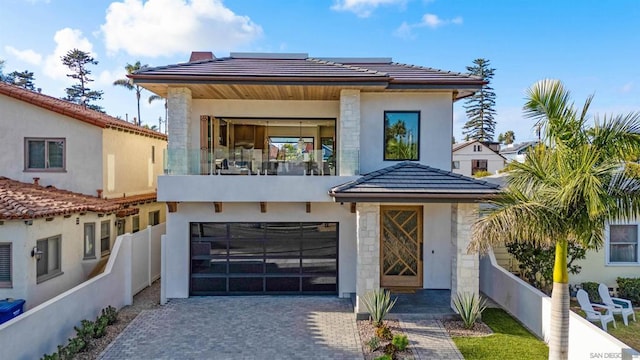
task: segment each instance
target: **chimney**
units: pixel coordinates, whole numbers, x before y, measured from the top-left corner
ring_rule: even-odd
[[[196,62],[210,60],[216,59],[212,52],[198,51],[193,51],[191,54],[189,61],[190,63],[192,62]]]
[[[33,177],[33,184],[37,186],[39,186],[39,182],[40,178],[38,177]]]
[[[95,190],[97,191],[97,196],[98,198],[102,198],[103,189],[99,189]]]

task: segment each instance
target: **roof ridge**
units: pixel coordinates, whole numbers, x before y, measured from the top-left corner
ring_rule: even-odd
[[[472,79],[483,80],[481,77],[464,73],[453,71],[444,70],[435,68],[418,65],[417,65],[395,62],[390,63],[393,65],[397,65],[409,68],[416,68],[436,72],[443,74],[451,74],[460,76],[464,76]]]
[[[357,66],[346,64],[341,63],[333,61],[321,59],[310,57],[305,60],[314,62],[320,64],[333,65],[344,68],[356,71],[369,73],[370,74],[375,74],[383,76],[390,76],[386,73]]]

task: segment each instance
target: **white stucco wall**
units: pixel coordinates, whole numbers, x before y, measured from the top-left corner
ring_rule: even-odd
[[[396,164],[396,161],[384,161],[384,111],[420,111],[420,134],[419,143],[420,147],[419,158],[419,163],[449,171],[451,167],[451,147],[453,112],[452,94],[448,92],[436,93],[416,93],[402,92],[388,93],[361,93],[361,138],[367,141],[361,141],[360,156],[360,167],[361,173],[366,173]]]
[[[23,220],[4,221],[4,224],[0,226],[0,242],[12,242],[12,284],[12,288],[0,288],[0,298],[12,297],[26,299],[25,310],[29,309],[77,285],[85,280],[100,258],[100,222],[110,219],[111,227],[111,243],[113,244],[116,232],[114,215],[99,217],[94,213],[86,213],[85,215],[75,214],[68,218],[59,216],[50,221],[43,219],[33,220],[33,225],[26,225]],[[62,274],[37,284],[36,260],[30,256],[31,251],[36,245],[38,240],[50,237],[61,235],[61,268]],[[83,260],[84,250],[84,223],[91,223],[95,223],[95,242],[97,258],[92,260]],[[79,224],[75,225],[78,218]]]
[[[0,176],[5,176],[15,180],[31,183],[34,177],[39,177],[42,185],[52,185],[60,188],[96,196],[96,190],[102,188],[102,166],[101,162],[102,140],[102,129],[98,127],[0,94]],[[66,171],[62,172],[32,171],[25,171],[25,141],[26,137],[47,138],[65,138]]]
[[[459,161],[459,168],[451,170],[452,172],[467,176],[471,176],[472,168],[472,160],[487,160],[487,171],[492,174],[496,174],[500,170],[504,168],[505,164],[505,160],[504,158],[487,147],[482,144],[482,152],[473,152],[475,144],[471,144],[455,151],[452,155],[452,161]]]
[[[157,187],[157,176],[163,173],[163,155],[168,143],[164,140],[135,134],[115,129],[107,128],[103,130],[102,172],[103,196],[108,198],[134,195],[154,192]],[[155,156],[152,162],[152,147],[154,147]]]
[[[606,252],[604,248],[598,251],[592,250],[587,251],[585,259],[577,262],[582,268],[579,274],[569,275],[569,282],[572,284],[579,284],[583,282],[592,282],[605,283],[608,287],[617,288],[616,278],[622,277],[640,278],[640,264],[634,265],[606,265]]]
[[[311,203],[311,213],[306,213],[306,203],[267,203],[267,213],[261,213],[259,203],[223,203],[222,213],[215,213],[213,203],[178,203],[178,212],[168,214],[166,240],[166,263],[165,290],[167,298],[183,298],[188,297],[190,264],[189,257],[190,248],[189,229],[189,222],[226,222],[231,221],[264,222],[276,222],[280,221],[289,222],[339,222],[338,277],[338,289],[340,297],[355,292],[356,225],[355,214],[350,213],[350,204],[341,205],[337,203]]]

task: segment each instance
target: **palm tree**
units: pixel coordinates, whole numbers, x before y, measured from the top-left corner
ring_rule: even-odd
[[[137,102],[137,112],[138,116],[136,125],[141,125],[140,105],[140,101],[141,93],[143,88],[138,85],[133,83],[133,79],[128,78],[118,79],[119,80],[114,81],[113,85],[125,87],[129,90],[135,90],[136,94]],[[141,69],[148,67],[148,65],[141,65],[140,61],[138,61],[133,65],[128,63],[125,67],[127,74],[131,74]]]
[[[542,130],[544,143],[537,146],[522,164],[514,162],[513,169],[508,175],[506,188],[500,197],[490,202],[492,206],[474,224],[471,248],[480,251],[487,251],[491,245],[502,244],[509,241],[524,241],[555,246],[549,352],[549,359],[568,359],[569,301],[567,258],[568,243],[575,243],[587,248],[596,249],[602,246],[606,222],[633,218],[640,214],[640,179],[626,169],[634,167],[627,160],[630,154],[637,155],[640,151],[640,114],[636,113],[594,119],[592,126],[587,114],[592,97],[588,97],[581,109],[574,107],[569,94],[560,81],[544,80],[534,85],[529,89],[524,110],[526,116],[535,120]]]
[[[165,116],[165,121],[164,119],[165,127],[165,133],[167,132],[167,128],[168,110],[168,106],[167,99],[155,94],[149,96],[148,101],[149,104],[153,103],[154,101],[163,100],[164,100]]]

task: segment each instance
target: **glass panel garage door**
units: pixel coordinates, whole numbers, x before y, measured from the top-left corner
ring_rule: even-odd
[[[279,294],[337,294],[337,261],[338,223],[297,223],[191,223],[191,266],[190,295]]]

